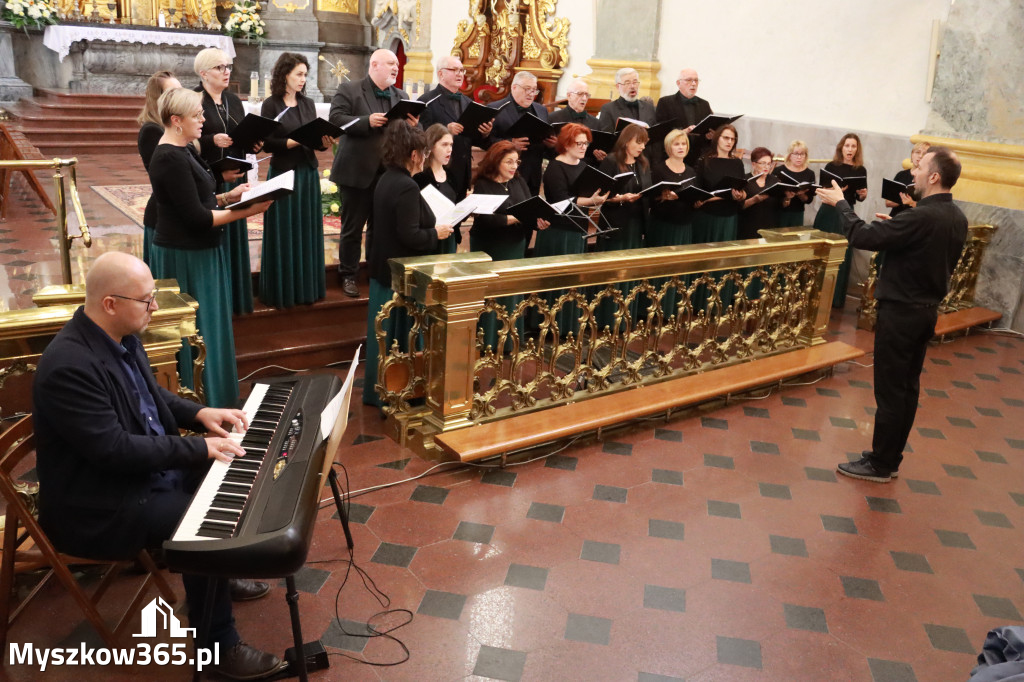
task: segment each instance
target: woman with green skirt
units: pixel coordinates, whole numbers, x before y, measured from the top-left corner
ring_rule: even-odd
[[[218,48],[206,48],[198,53],[194,62],[194,69],[202,83],[194,89],[202,95],[205,121],[199,142],[202,158],[210,165],[229,157],[242,159],[248,153],[257,149],[243,149],[235,145],[230,135],[246,115],[239,96],[227,90],[233,66],[231,57]],[[253,298],[247,223],[244,219],[233,221],[223,226],[224,237],[222,243],[229,269],[228,285],[234,314],[250,313],[253,309]],[[239,171],[225,171],[216,175],[219,191],[223,193],[232,191],[244,181],[244,174]]]
[[[171,72],[166,70],[154,73],[147,82],[144,106],[137,120],[140,125],[137,142],[137,146],[147,174],[151,158],[164,132],[164,127],[159,118],[157,102],[164,91],[182,86]],[[142,259],[147,265],[151,264],[150,254],[156,226],[156,200],[151,194],[144,209],[143,228],[144,235],[142,251]]]
[[[775,175],[780,182],[796,185],[806,183],[815,184],[815,174],[808,166],[809,151],[805,143],[800,140],[795,140],[790,144],[782,167],[776,168]],[[814,201],[815,195],[812,187],[809,186],[797,192],[786,192],[781,201],[781,207],[779,212],[778,227],[805,226],[805,207]]]
[[[474,194],[503,195],[508,197],[498,210],[504,210],[531,197],[530,189],[518,172],[520,156],[512,140],[502,140],[492,145],[478,165],[474,179]],[[539,220],[537,226],[521,224],[513,215],[497,213],[490,215],[476,215],[470,233],[470,251],[484,251],[494,261],[524,259],[527,245],[534,229],[548,226],[546,222]],[[497,314],[487,313],[481,316],[480,326],[484,334],[484,347],[499,352]],[[511,318],[523,296],[516,295],[497,298],[497,303],[503,306]],[[516,320],[516,331],[521,341],[525,334],[524,315]],[[512,350],[511,333],[504,347],[505,351]]]
[[[844,194],[844,198],[852,208],[857,201],[863,201],[867,198],[866,179],[866,170],[863,164],[862,146],[859,137],[853,133],[848,133],[841,138],[836,147],[833,160],[825,166],[819,177],[819,184],[831,188],[833,180],[837,182]],[[837,209],[833,206],[822,204],[814,220],[814,229],[843,236],[841,220]],[[832,308],[842,308],[845,303],[852,257],[852,248],[848,247],[843,262],[838,271],[832,303]],[[857,182],[842,182],[848,178],[857,178]],[[860,189],[854,189],[858,184]]]
[[[556,143],[557,158],[550,161],[543,177],[543,189],[546,201],[552,205],[569,199],[583,209],[602,206],[609,193],[600,194],[598,190],[590,197],[575,197],[574,185],[587,164],[583,161],[593,137],[589,128],[579,123],[567,123],[561,128]],[[575,218],[561,217],[552,222],[550,228],[538,233],[535,240],[533,255],[537,257],[570,255],[584,253],[586,244],[586,223],[582,229],[578,223],[584,219],[578,214]],[[561,339],[570,331],[578,334],[579,309],[573,304],[568,304],[556,313],[555,318]],[[544,295],[549,306],[553,306],[564,291],[551,291]]]
[[[156,232],[151,250],[152,270],[155,278],[174,278],[182,291],[198,301],[197,327],[205,342],[207,351],[204,375],[205,403],[212,407],[235,407],[239,398],[227,264],[221,244],[224,225],[266,211],[272,202],[264,201],[241,210],[217,210],[237,200],[249,185],[242,185],[226,193],[215,194],[216,183],[213,174],[195,150],[193,143],[199,138],[204,121],[201,94],[178,87],[165,92],[158,101],[158,111],[165,130],[150,160],[149,174],[157,207]],[[194,388],[191,347],[183,342],[178,363],[181,384]]]
[[[665,190],[653,200],[644,246],[652,247],[693,244],[692,224],[693,208],[692,203],[681,199],[672,190]],[[656,185],[661,182],[693,183],[696,178],[695,170],[685,165],[685,158],[689,153],[689,138],[684,129],[674,129],[665,136],[664,143],[666,158],[655,164],[652,174],[652,183]],[[676,313],[677,289],[671,286],[662,297],[662,311],[666,320]],[[669,280],[660,279],[652,283],[659,289]],[[687,284],[692,278],[683,276],[682,281]]]
[[[264,225],[259,283],[259,297],[264,304],[278,308],[287,308],[302,304],[311,304],[326,297],[323,221],[317,157],[314,150],[288,137],[289,133],[317,118],[314,103],[304,95],[308,68],[306,57],[300,54],[286,52],[281,54],[273,68],[271,80],[271,96],[263,102],[261,114],[265,117],[279,120],[281,125],[265,142],[264,149],[272,154],[267,180],[290,171],[295,171],[294,192],[276,202],[267,213]],[[334,142],[333,138],[325,137],[320,140],[320,149],[325,150]]]
[[[375,320],[381,309],[394,297],[388,259],[436,254],[438,241],[451,237],[453,226],[436,224],[434,214],[420,194],[420,190],[412,176],[422,171],[425,159],[426,139],[422,131],[409,125],[404,119],[390,122],[382,136],[381,163],[386,169],[375,186],[373,199],[374,229],[368,234],[367,257],[370,284],[368,307],[366,357],[362,400],[364,404],[380,406],[382,402],[376,388],[380,353],[388,350],[396,339],[402,351],[409,351],[408,336],[412,322],[403,310],[394,310],[384,324],[387,334],[384,350],[378,347]]]
[[[453,203],[457,203],[456,191],[448,181],[447,172],[445,167],[450,161],[453,149],[454,139],[445,125],[436,122],[426,130],[427,158],[422,171],[414,175],[413,179],[422,192],[429,184],[436,189],[446,198]],[[458,246],[461,241],[461,231],[456,227],[452,237],[439,240],[437,251],[439,255],[456,253]]]

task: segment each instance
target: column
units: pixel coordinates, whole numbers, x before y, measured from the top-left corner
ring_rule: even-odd
[[[597,0],[595,43],[595,55],[585,63],[592,68],[592,73],[584,77],[590,88],[593,97],[600,99],[614,99],[618,97],[614,79],[615,72],[622,67],[631,67],[638,71],[641,83],[640,95],[657,99],[660,94],[661,84],[658,76],[661,66],[657,59],[659,47],[661,16],[661,0]]]

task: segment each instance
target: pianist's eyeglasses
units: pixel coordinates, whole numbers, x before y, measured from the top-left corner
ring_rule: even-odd
[[[110,296],[121,299],[139,302],[145,304],[148,310],[149,308],[150,310],[159,290],[153,290],[150,297],[147,299],[142,299],[136,298],[115,294],[110,294]]]

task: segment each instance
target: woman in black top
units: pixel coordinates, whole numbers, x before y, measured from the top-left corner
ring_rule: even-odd
[[[232,70],[232,59],[218,48],[206,48],[198,53],[194,62],[194,70],[201,79],[201,84],[195,89],[202,94],[202,105],[205,121],[199,141],[202,157],[208,164],[212,164],[228,156],[241,159],[253,149],[241,149],[235,145],[230,135],[245,116],[243,105],[238,97],[227,90]],[[232,307],[235,314],[253,312],[252,277],[251,273],[247,222],[240,220],[224,226],[223,246],[228,256]],[[219,191],[227,192],[245,180],[240,171],[226,171],[218,177]]]
[[[734,189],[727,193],[696,203],[697,211],[693,220],[693,238],[695,243],[727,241],[736,239],[738,228],[738,214],[747,194],[741,189]],[[715,131],[706,152],[699,161],[697,168],[698,185],[708,191],[718,189],[726,177],[741,179],[745,174],[742,160],[734,155],[738,142],[738,133],[733,125],[725,124]]]
[[[388,259],[432,254],[436,252],[438,241],[449,238],[453,230],[452,226],[436,224],[434,214],[420,194],[420,190],[412,176],[423,171],[426,141],[423,131],[412,127],[404,119],[390,122],[382,136],[381,163],[387,168],[375,186],[373,199],[374,229],[368,235],[367,260],[370,282],[368,309],[366,362],[362,403],[381,406],[377,390],[380,355],[375,320],[380,311],[393,297]],[[383,325],[387,332],[385,350],[396,340],[403,351],[408,351],[408,338],[411,322],[403,309],[395,308]]]
[[[309,64],[303,55],[285,52],[280,55],[272,71],[271,96],[262,103],[261,116],[279,120],[281,125],[264,143],[264,149],[272,154],[267,180],[289,171],[295,171],[294,192],[276,202],[267,213],[263,233],[259,287],[259,295],[262,302],[273,307],[286,308],[301,304],[310,304],[326,296],[323,220],[317,158],[313,150],[288,137],[289,133],[317,118],[314,104],[304,93]],[[332,137],[320,139],[321,149],[327,149],[334,141]]]
[[[453,137],[445,125],[436,122],[426,130],[426,138],[427,158],[422,171],[412,177],[422,191],[428,184],[434,187],[451,202],[458,203],[456,191],[448,181],[445,166],[451,159],[454,141]],[[456,228],[451,239],[443,239],[439,241],[437,250],[439,254],[448,254],[455,253],[461,240],[461,231]]]
[[[217,210],[237,200],[249,186],[243,184],[225,193],[215,194],[216,184],[213,174],[193,147],[204,125],[200,94],[181,88],[166,91],[158,101],[159,115],[164,124],[164,133],[151,158],[149,176],[158,207],[155,239],[151,249],[153,277],[177,279],[181,291],[198,300],[197,326],[206,343],[207,353],[203,382],[205,386],[205,403],[214,407],[230,407],[237,405],[238,387],[226,256],[221,245],[224,225],[265,211],[272,202],[264,201],[242,210]],[[179,357],[179,373],[183,385],[193,387],[191,349],[185,343]]]
[[[764,147],[758,147],[751,151],[751,172],[745,176],[749,181],[745,191],[748,198],[744,201],[739,220],[738,239],[756,239],[760,237],[758,230],[779,227],[780,200],[764,191],[778,182],[772,172],[774,165],[772,152]]]
[[[693,202],[680,198],[675,191],[665,190],[653,201],[644,245],[654,247],[691,244],[693,240],[692,226]],[[690,150],[689,137],[683,129],[674,129],[665,136],[664,145],[666,155],[665,159],[655,164],[652,174],[652,183],[667,182],[680,182],[689,184],[696,181],[696,171],[684,163]],[[676,313],[678,291],[674,286],[668,288],[662,296],[662,308],[665,319]],[[662,278],[652,283],[659,290],[664,287],[668,279]],[[689,285],[690,276],[680,278],[684,284]]]
[[[599,167],[601,171],[611,176],[627,173],[632,175],[617,194],[609,198],[602,208],[602,214],[611,226],[617,229],[605,238],[598,240],[598,251],[607,251],[638,248],[642,246],[644,231],[647,217],[646,203],[639,193],[651,185],[651,175],[648,160],[644,153],[648,140],[647,129],[635,124],[628,124],[619,134],[613,149]]]
[[[537,225],[525,225],[512,215],[499,212],[531,197],[530,191],[526,183],[518,173],[519,154],[511,140],[502,140],[490,146],[476,170],[473,190],[475,194],[504,195],[509,197],[493,215],[476,215],[470,233],[470,251],[484,251],[495,261],[519,259],[524,258],[527,245],[535,229],[546,229],[547,223],[538,219]],[[481,326],[484,331],[484,346],[497,349],[497,321],[494,312],[481,316]],[[521,296],[498,297],[497,303],[504,306],[509,315],[513,314]],[[525,332],[524,318],[520,316],[516,322],[516,329],[520,340]],[[513,344],[511,337],[502,348],[509,350]]]
[[[913,146],[910,158],[911,162],[911,169],[905,169],[901,170],[894,176],[894,180],[908,186],[913,186],[913,177],[912,170],[918,167],[921,160],[927,151],[930,145],[927,143],[919,142]],[[916,202],[911,194],[901,192],[901,197],[902,201],[898,204],[889,200],[885,200],[885,205],[891,209],[890,213],[890,217],[894,217],[904,210],[916,206]]]
[[[809,152],[805,143],[800,140],[795,140],[790,144],[782,167],[776,167],[775,174],[781,182],[788,184],[815,183],[815,172],[808,167]],[[812,203],[815,197],[813,188],[807,188],[796,192],[786,192],[780,203],[779,227],[801,226],[805,224],[804,214],[806,206]]]
[[[153,74],[147,82],[144,106],[137,119],[140,126],[137,143],[138,150],[143,162],[145,169],[148,173],[151,158],[164,132],[164,128],[159,116],[157,102],[162,93],[167,90],[181,87],[180,83],[171,72],[165,70]],[[144,238],[142,252],[142,259],[147,265],[151,265],[150,252],[155,230],[157,215],[157,203],[151,193],[145,208],[143,220]]]
[[[866,176],[866,170],[863,164],[862,146],[859,137],[853,133],[848,133],[841,138],[836,147],[833,160],[826,165],[824,170],[842,178]],[[842,235],[841,219],[837,209],[833,206],[822,203],[814,220],[814,228],[826,232]],[[832,308],[842,308],[845,302],[853,249],[848,247],[843,264],[839,267],[832,304]],[[853,189],[844,183],[839,183],[848,204],[853,207],[857,201],[864,201],[867,196],[867,188]],[[832,183],[823,172],[818,180],[822,186],[831,187]]]

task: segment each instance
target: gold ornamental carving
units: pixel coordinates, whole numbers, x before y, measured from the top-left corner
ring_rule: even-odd
[[[543,102],[553,99],[557,82],[568,59],[568,43],[569,19],[550,16],[555,12],[557,0],[469,0],[469,19],[460,20],[451,54],[460,58],[468,70],[463,92],[483,102],[495,101],[509,94],[512,79],[518,71],[528,71],[537,76],[542,93],[537,100]]]
[[[292,2],[278,2],[278,0],[271,0],[272,4],[279,9],[284,10],[289,13],[293,13],[298,10],[302,10],[308,8],[311,0],[305,0],[300,5]]]
[[[353,14],[358,14],[358,0],[317,0],[316,10],[320,11]]]

